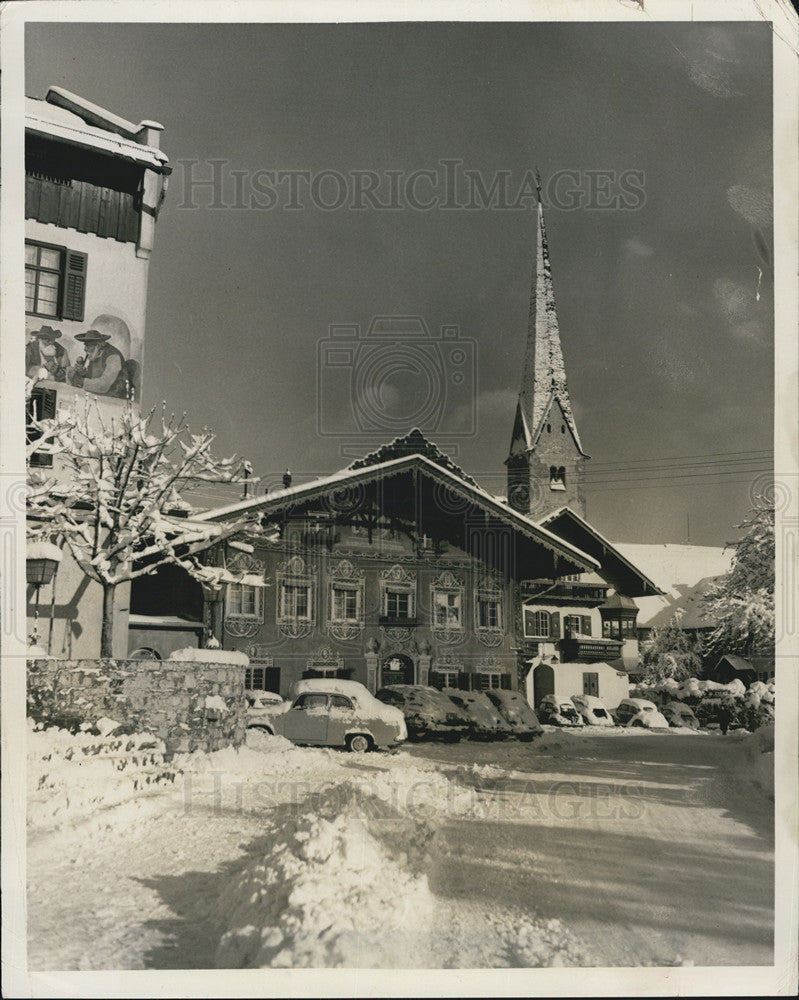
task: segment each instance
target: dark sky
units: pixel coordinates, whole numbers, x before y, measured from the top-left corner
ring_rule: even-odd
[[[144,403],[161,401],[217,432],[219,453],[243,452],[270,483],[289,465],[297,481],[343,467],[338,430],[353,425],[344,440],[361,453],[396,435],[388,418],[415,413],[424,402],[413,358],[439,350],[434,344],[380,348],[383,359],[411,359],[387,375],[383,394],[369,412],[385,426],[364,438],[350,419],[350,375],[367,371],[363,349],[342,368],[318,361],[331,324],[358,324],[364,333],[374,315],[420,315],[435,339],[443,326],[456,327],[465,349],[460,382],[454,381],[451,351],[438,354],[445,405],[430,418],[432,439],[459,447],[457,461],[488,488],[501,493],[525,341],[535,226],[533,198],[507,209],[441,208],[413,209],[401,192],[396,210],[321,208],[301,183],[299,210],[287,209],[288,183],[278,186],[276,207],[260,210],[251,201],[259,170],[338,171],[349,203],[355,197],[352,171],[373,170],[380,177],[379,201],[388,202],[389,171],[404,185],[414,170],[443,171],[440,160],[460,160],[459,170],[479,171],[484,184],[505,170],[511,207],[528,169],[542,173],[556,298],[571,398],[589,463],[588,517],[615,541],[686,541],[710,545],[729,541],[748,507],[750,483],[769,468],[773,415],[773,325],[771,255],[771,37],[767,24],[534,24],[205,25],[30,25],[27,30],[27,94],[44,98],[48,85],[63,86],[131,120],[154,119],[165,124],[162,145],[176,168],[157,230],[151,269],[145,350]],[[210,159],[225,159],[223,199],[235,204],[233,171],[244,171],[244,207],[210,208],[211,192],[199,188],[187,209],[185,160],[198,160],[195,177],[210,178]],[[334,203],[338,181],[318,179],[318,200]],[[416,185],[421,200],[435,193],[424,177]],[[629,171],[626,209],[619,191]],[[629,195],[630,176],[643,191]],[[454,200],[469,201],[463,186]]]

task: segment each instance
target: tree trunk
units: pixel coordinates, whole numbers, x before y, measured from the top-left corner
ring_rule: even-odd
[[[113,656],[113,632],[115,585],[103,584],[103,605],[101,635],[100,656],[109,658]]]

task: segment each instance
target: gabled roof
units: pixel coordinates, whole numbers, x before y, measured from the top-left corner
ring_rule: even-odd
[[[616,547],[587,522],[569,507],[562,507],[546,516],[538,522],[539,526],[546,528],[588,553],[601,564],[601,574],[620,593],[630,597],[639,597],[662,594],[658,586],[618,551]]]
[[[534,448],[540,435],[545,415],[553,399],[557,399],[579,451],[584,454],[576,427],[568,390],[557,316],[544,214],[539,189],[536,256],[531,286],[527,342],[522,374],[517,417],[521,414],[521,425],[528,450]],[[514,442],[519,424],[514,427]]]
[[[433,443],[426,438],[419,429],[414,428],[409,434],[395,438],[392,442],[382,446],[375,451],[351,463],[348,469],[354,470],[380,464],[389,460],[413,454],[423,455],[440,466],[445,468],[474,486],[478,485],[474,479],[467,474]]]
[[[195,515],[195,520],[217,522],[245,513],[261,512],[265,515],[276,514],[286,509],[329,496],[332,493],[392,477],[417,472],[438,484],[445,486],[450,493],[462,496],[511,527],[533,543],[543,546],[558,557],[582,570],[597,570],[601,567],[597,560],[573,544],[534,522],[473,483],[424,455],[413,454],[355,469],[349,469],[299,485]],[[459,512],[451,511],[454,518],[463,517]]]
[[[143,122],[138,125],[125,121],[100,108],[57,88],[51,88],[47,100],[25,97],[25,128],[27,132],[58,140],[77,147],[87,148],[141,164],[161,172],[169,172],[168,157],[159,149],[136,141],[133,137],[138,131],[157,124]],[[75,107],[81,106],[85,108],[85,113],[95,121],[107,121],[106,127],[88,123],[85,119],[66,107],[51,102],[53,98],[69,98]]]

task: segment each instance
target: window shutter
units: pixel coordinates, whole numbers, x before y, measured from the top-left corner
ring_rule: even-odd
[[[511,677],[509,673],[502,673],[500,677],[500,685],[501,689],[510,690],[511,688]]]
[[[56,414],[56,400],[57,394],[55,389],[41,389],[41,414],[40,419],[42,420],[55,418]]]
[[[583,635],[588,636],[592,636],[591,621],[591,616],[581,616],[581,631]]]
[[[560,621],[560,613],[556,612],[552,612],[550,616],[550,638],[555,639],[559,639],[561,636]]]
[[[84,321],[84,314],[87,262],[87,254],[81,252],[68,250],[66,254],[62,308],[62,318],[71,320]]]
[[[461,690],[470,690],[470,682],[469,684],[470,677],[469,673],[461,670],[458,674],[458,688]]]

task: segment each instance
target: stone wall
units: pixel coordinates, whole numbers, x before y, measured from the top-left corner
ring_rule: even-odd
[[[169,754],[197,750],[213,751],[229,745],[237,746],[243,744],[246,727],[246,705],[244,693],[244,667],[239,665],[180,661],[105,659],[70,660],[43,658],[28,661],[27,699],[29,716],[37,722],[74,729],[84,723],[92,724],[105,717],[122,724],[123,732],[148,732],[162,738]]]

